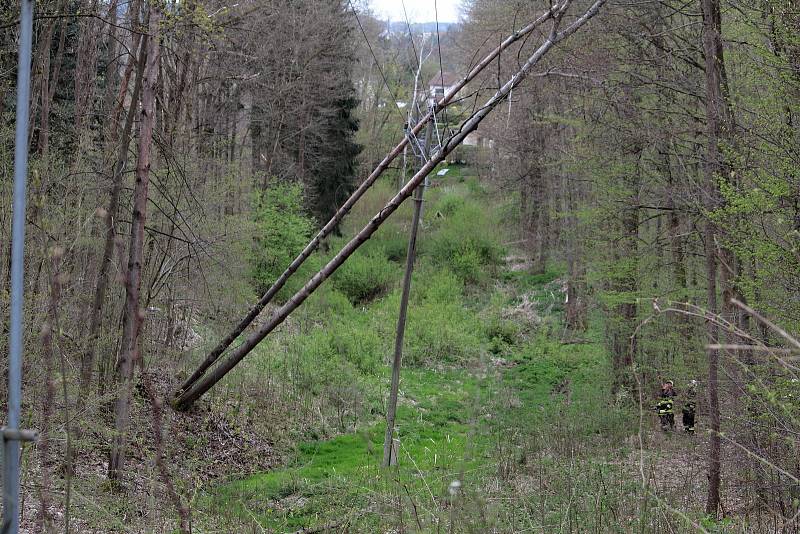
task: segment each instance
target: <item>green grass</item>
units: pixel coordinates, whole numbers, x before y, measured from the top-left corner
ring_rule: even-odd
[[[513,283],[518,289],[531,289],[540,288],[554,281],[564,274],[560,271],[550,270],[540,274],[535,274],[525,271],[506,271],[501,274],[501,279],[507,282]]]
[[[589,332],[590,343],[562,346],[546,325],[523,336],[521,326],[503,317],[502,310],[517,303],[520,294],[529,294],[556,323],[561,307],[552,305],[559,270],[537,275],[499,270],[503,248],[497,241],[498,215],[505,206],[488,204],[483,187],[462,168],[454,167],[427,195],[429,209],[414,277],[397,416],[397,435],[401,444],[397,469],[380,469],[385,425],[383,421],[399,294],[403,245],[410,213],[403,211],[369,241],[362,263],[309,301],[299,320],[311,326],[283,333],[250,366],[291,381],[302,395],[322,407],[340,406],[339,392],[348,392],[344,404],[359,404],[362,413],[350,427],[301,422],[308,430],[295,435],[307,437],[286,454],[290,460],[283,468],[210,487],[199,506],[228,526],[257,525],[281,533],[351,517],[356,532],[378,532],[408,521],[424,532],[454,519],[449,515],[458,507],[461,521],[473,531],[512,530],[529,522],[527,507],[515,505],[519,496],[504,489],[504,504],[490,504],[485,488],[531,469],[527,457],[538,454],[543,458],[537,465],[558,489],[541,521],[572,520],[560,512],[569,500],[571,480],[578,480],[591,493],[605,464],[597,455],[598,471],[580,472],[570,454],[579,449],[594,459],[598,448],[629,433],[632,419],[623,409],[599,411],[597,407],[605,404],[610,372],[599,331]],[[383,183],[365,199],[367,208],[344,222],[345,235],[358,228],[372,207],[379,205],[392,191],[391,184]],[[453,501],[447,487],[456,479],[462,483],[461,501]],[[380,273],[364,286],[358,270],[368,270],[378,265]],[[285,363],[267,355],[283,350]],[[514,365],[508,368],[495,364],[497,356]]]
[[[329,440],[303,443],[297,447],[295,460],[286,468],[231,482],[215,489],[209,504],[210,509],[233,518],[249,518],[268,528],[299,528],[335,518],[343,511],[364,504],[364,494],[355,488],[383,490],[390,482],[381,468],[384,425],[377,423],[358,432],[341,435]],[[444,476],[457,470],[474,468],[476,460],[467,463],[464,455],[474,399],[481,385],[470,373],[460,369],[438,371],[414,369],[404,371],[401,387],[402,394],[398,411],[398,436],[401,440],[400,467],[402,477],[415,478],[422,474]],[[307,499],[303,507],[281,512],[278,501],[295,495]]]
[[[403,372],[398,417],[398,435],[402,443],[399,469],[386,472],[380,469],[384,428],[377,413],[376,421],[356,432],[341,435],[329,440],[303,443],[296,448],[294,461],[288,467],[219,486],[213,493],[211,507],[234,519],[256,521],[264,528],[286,531],[329,522],[350,511],[375,507],[376,495],[388,495],[400,484],[416,500],[447,499],[447,485],[456,478],[473,487],[482,486],[486,472],[493,475],[498,445],[497,437],[510,428],[533,429],[563,414],[564,396],[571,396],[571,420],[587,422],[580,412],[597,401],[598,383],[606,382],[608,377],[605,354],[597,343],[569,347],[540,336],[532,342],[514,347],[513,358],[517,365],[502,371],[476,362],[475,367],[444,367],[440,369],[406,368]],[[621,420],[594,418],[586,424],[572,426],[568,431],[581,436],[591,436],[598,432],[610,432]],[[358,518],[364,528],[377,528],[385,518],[379,513]],[[520,400],[517,404],[506,405],[490,397],[505,389]],[[573,384],[566,393],[557,389],[568,376]],[[427,521],[434,521],[437,512],[429,512]],[[375,377],[362,376],[363,380],[381,380]]]

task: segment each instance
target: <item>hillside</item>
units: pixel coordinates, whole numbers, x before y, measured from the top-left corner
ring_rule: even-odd
[[[800,533],[800,13],[786,0],[531,1],[395,2],[332,0],[161,1],[21,0],[0,5],[0,274],[0,388],[3,534],[331,532],[362,533]],[[407,24],[424,7],[428,23]],[[375,19],[383,7],[396,22]]]
[[[427,531],[506,532],[568,530],[580,531],[684,528],[702,521],[703,437],[661,434],[647,396],[640,412],[625,399],[614,399],[609,387],[614,378],[602,341],[602,315],[593,310],[593,330],[577,335],[564,330],[564,281],[559,270],[531,276],[520,262],[519,252],[503,243],[516,228],[514,205],[465,167],[454,167],[428,191],[417,266],[414,276],[397,427],[400,441],[399,467],[386,470],[380,468],[391,349],[398,306],[405,235],[411,214],[405,212],[371,240],[366,250],[310,304],[310,309],[244,365],[242,383],[232,385],[219,398],[242,398],[252,420],[262,419],[264,411],[248,405],[256,398],[258,406],[294,406],[283,415],[280,433],[294,436],[282,454],[283,464],[265,472],[209,484],[198,499],[196,520],[206,528],[233,529],[265,528],[276,532],[347,531],[354,532]],[[366,206],[376,205],[389,196],[388,181],[367,196]],[[365,206],[347,220],[345,228],[357,228],[371,211]],[[691,515],[663,515],[660,504],[680,506]],[[270,434],[269,423],[253,423]],[[739,504],[732,502],[725,505],[732,513]]]

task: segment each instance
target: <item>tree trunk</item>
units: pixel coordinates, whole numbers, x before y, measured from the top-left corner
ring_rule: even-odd
[[[567,216],[565,222],[567,232],[565,245],[568,270],[567,290],[565,310],[565,325],[570,332],[586,331],[588,325],[586,316],[587,312],[585,301],[582,294],[584,289],[584,272],[581,255],[582,251],[577,213],[578,207],[578,198],[577,183],[572,185],[568,177],[562,179],[563,195],[567,210]]]
[[[82,145],[88,136],[90,129],[86,127],[89,115],[94,98],[96,85],[95,81],[97,74],[99,23],[94,17],[86,17],[81,21],[80,32],[76,54],[77,60],[74,79],[75,97],[74,108],[75,130],[78,137],[78,146],[75,152],[75,163],[79,164]],[[91,0],[86,6],[82,6],[90,14],[97,13],[98,5],[96,0]]]
[[[51,21],[47,26],[44,32],[43,40],[39,46],[40,54],[39,60],[40,64],[39,71],[40,77],[38,85],[39,91],[40,112],[39,129],[37,143],[37,151],[38,155],[43,156],[47,154],[49,147],[49,125],[50,103],[50,73],[51,69],[50,52],[55,25],[55,21]]]
[[[39,441],[37,447],[39,454],[41,474],[40,499],[40,507],[36,523],[36,532],[50,532],[52,528],[52,515],[49,510],[51,486],[50,471],[50,445],[51,421],[55,398],[55,387],[54,364],[56,349],[53,337],[59,332],[58,309],[61,291],[61,283],[60,266],[64,251],[61,247],[55,247],[48,252],[51,258],[51,291],[46,322],[43,324],[41,334],[44,371],[44,394],[42,398],[42,416]]]
[[[149,19],[149,31],[146,64],[142,85],[142,112],[133,207],[129,253],[126,281],[126,295],[120,356],[117,367],[118,391],[114,409],[116,433],[110,454],[108,475],[111,480],[117,482],[121,479],[125,455],[125,445],[132,392],[133,371],[138,357],[138,340],[143,318],[139,305],[143,257],[144,229],[146,214],[151,157],[152,137],[155,124],[155,90],[159,61],[159,48],[160,12],[154,1],[150,6]]]
[[[638,229],[639,223],[638,192],[634,192],[630,200],[631,205],[624,209],[622,223],[622,236],[617,242],[617,248],[615,252],[617,267],[621,272],[616,275],[617,279],[614,284],[614,289],[624,301],[613,308],[613,313],[609,320],[617,324],[612,324],[612,352],[615,383],[615,389],[632,385],[630,373],[636,351],[636,341],[632,337],[635,330],[638,310],[634,295],[638,289]]]
[[[131,100],[117,151],[117,155],[112,170],[112,183],[108,208],[103,218],[105,223],[105,237],[103,253],[98,271],[96,286],[89,317],[87,344],[81,360],[80,384],[77,407],[78,411],[82,410],[91,385],[91,376],[94,368],[106,294],[114,253],[116,233],[116,222],[120,196],[124,180],[124,170],[127,160],[134,118],[137,110],[145,60],[144,44],[142,44]],[[122,100],[126,92],[122,91]]]
[[[108,34],[106,38],[106,48],[104,76],[106,81],[103,97],[102,111],[106,117],[111,116],[111,110],[115,108],[114,96],[117,89],[117,85],[119,81],[119,61],[117,57],[119,46],[117,35],[117,12],[119,0],[112,0],[107,9],[106,16],[109,22],[108,29]],[[114,123],[106,120],[103,120],[102,132],[107,132]],[[133,46],[132,49],[135,54],[137,46]]]
[[[722,90],[722,69],[721,22],[719,0],[701,0],[703,19],[703,47],[705,58],[706,92],[707,151],[704,169],[705,178],[704,197],[704,207],[709,214],[719,207],[720,197],[716,180],[722,167],[719,143],[722,128],[721,123],[724,104]],[[709,482],[706,506],[706,514],[716,517],[720,504],[721,462],[720,457],[720,411],[718,393],[718,370],[719,354],[717,350],[708,349],[709,372],[708,383],[710,437],[708,463],[708,476]],[[716,314],[718,310],[717,295],[717,264],[716,225],[709,217],[705,224],[705,247],[707,283],[707,303],[708,313]],[[708,345],[718,344],[719,330],[713,321],[706,321]]]
[[[543,274],[546,272],[548,256],[549,216],[548,188],[546,181],[546,174],[542,167],[541,162],[537,161],[537,168],[535,173],[534,194],[534,203],[536,211],[535,216],[535,248],[533,252],[533,274]]]

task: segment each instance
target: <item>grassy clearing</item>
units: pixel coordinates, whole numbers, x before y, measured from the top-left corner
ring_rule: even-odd
[[[304,443],[297,448],[295,460],[287,468],[232,482],[219,488],[212,497],[211,509],[234,519],[249,517],[265,527],[290,530],[330,521],[353,510],[369,509],[372,505],[370,497],[389,490],[395,481],[391,476],[387,479],[380,468],[384,427],[376,423],[352,433],[341,435],[329,440]],[[415,493],[433,482],[431,474],[440,473],[439,478],[444,479],[458,467],[475,468],[476,462],[463,463],[469,428],[471,398],[479,387],[475,379],[455,370],[438,372],[427,370],[411,369],[404,377],[404,396],[398,414],[399,432],[402,442],[401,454],[402,478],[413,479],[424,473],[424,478],[417,478]],[[440,493],[441,483],[436,483],[436,494]],[[380,523],[363,518],[376,526]]]
[[[609,398],[610,359],[603,349],[601,319],[576,343],[562,343],[560,273],[556,270],[538,275],[502,268],[505,249],[496,239],[507,208],[459,171],[451,173],[427,194],[427,214],[413,286],[398,412],[399,467],[382,471],[383,417],[397,309],[409,213],[400,214],[377,234],[351,269],[315,295],[298,316],[247,363],[244,381],[265,400],[250,406],[250,420],[265,419],[287,452],[285,467],[212,487],[197,502],[210,526],[288,532],[325,525],[354,532],[402,531],[509,532],[598,532],[661,531],[686,525],[666,510],[654,493],[642,489],[634,463],[638,417],[629,400]],[[343,232],[348,235],[393,189],[383,182],[366,199],[365,207],[347,221]]]

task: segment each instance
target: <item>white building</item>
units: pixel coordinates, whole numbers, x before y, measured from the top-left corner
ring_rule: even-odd
[[[432,77],[428,84],[428,96],[438,101],[440,99],[448,92],[456,86],[460,80],[458,76],[449,72],[440,72]]]

